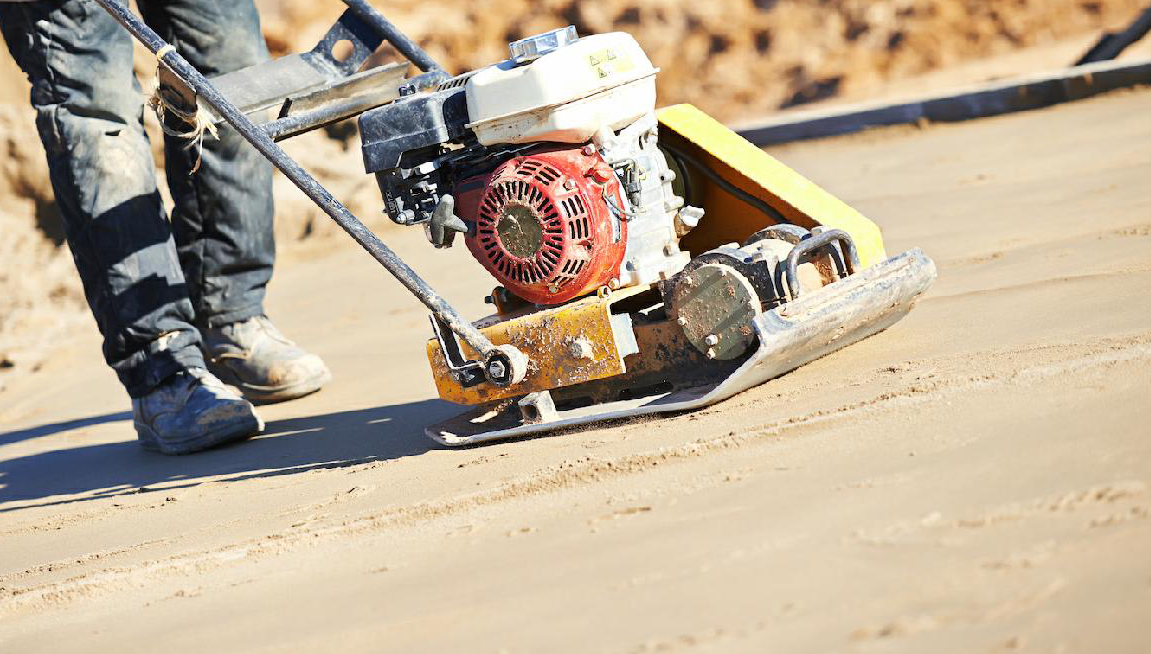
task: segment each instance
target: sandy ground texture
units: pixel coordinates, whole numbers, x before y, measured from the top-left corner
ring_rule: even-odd
[[[84,332],[43,363],[42,375],[16,380],[0,401],[0,651],[146,649],[162,642],[166,651],[337,649],[384,651],[930,651],[1143,652],[1151,633],[1151,207],[1151,91],[1142,89],[1036,112],[956,125],[887,130],[773,150],[881,223],[891,252],[920,245],[938,261],[941,278],[910,316],[890,330],[698,414],[464,450],[440,449],[422,435],[421,426],[457,411],[435,398],[421,351],[428,331],[424,311],[362,253],[350,247],[283,267],[271,290],[271,314],[288,333],[327,359],[336,376],[329,389],[304,400],[262,409],[268,434],[252,442],[177,460],[143,453],[132,440],[127,401],[99,359],[96,335]],[[490,282],[461,249],[433,253],[415,232],[395,237],[397,248],[468,315],[479,315]]]

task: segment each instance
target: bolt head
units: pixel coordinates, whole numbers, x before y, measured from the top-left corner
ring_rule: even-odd
[[[491,378],[501,379],[507,376],[507,368],[503,361],[498,360],[494,360],[488,364],[488,373]]]
[[[677,320],[677,324],[682,327],[687,327],[689,320],[685,317],[680,316]]]
[[[705,343],[709,346],[715,346],[719,344],[719,340],[718,335],[712,334],[705,337]]]
[[[715,359],[717,355],[716,350],[715,352],[714,348],[709,348],[706,353],[707,358],[710,359]]]

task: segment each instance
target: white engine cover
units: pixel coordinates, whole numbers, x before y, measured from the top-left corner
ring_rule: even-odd
[[[657,70],[632,36],[618,32],[585,37],[522,65],[507,61],[478,71],[467,80],[465,92],[472,129],[482,145],[538,142],[587,143],[600,128],[620,130],[655,109],[656,98],[655,77]]]

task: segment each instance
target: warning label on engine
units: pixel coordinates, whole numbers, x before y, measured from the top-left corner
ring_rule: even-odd
[[[615,74],[631,71],[635,69],[635,64],[628,55],[619,55],[611,48],[604,49],[589,54],[589,62],[592,69],[599,78],[603,79]]]

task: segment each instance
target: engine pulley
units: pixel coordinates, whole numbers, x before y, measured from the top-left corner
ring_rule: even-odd
[[[542,150],[508,160],[488,175],[463,180],[455,189],[460,216],[474,226],[465,240],[469,249],[485,269],[514,294],[530,302],[543,305],[560,304],[609,284],[617,275],[626,250],[626,224],[617,209],[624,206],[619,182],[610,166],[597,153],[587,154],[579,147]]]

